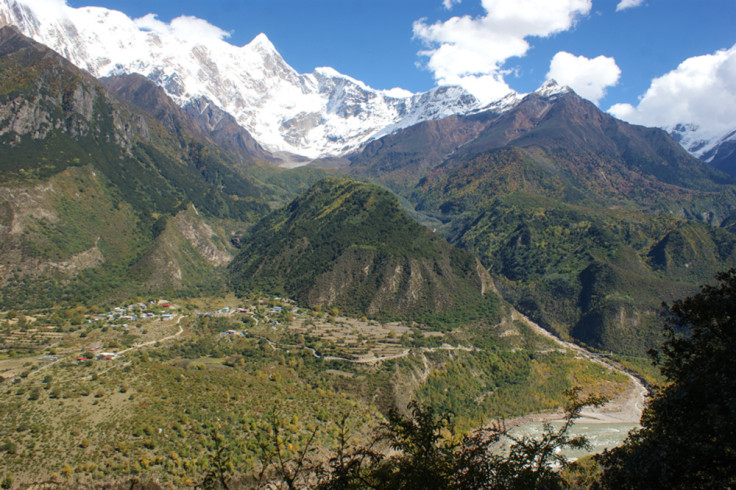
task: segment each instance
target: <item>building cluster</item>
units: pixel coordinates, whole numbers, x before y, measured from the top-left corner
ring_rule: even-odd
[[[93,316],[91,321],[96,321],[101,320],[111,324],[121,324],[127,327],[129,322],[141,320],[155,320],[153,319],[167,320],[172,319],[173,315],[170,311],[176,308],[168,301],[164,300],[152,300],[147,303],[139,302],[124,306],[118,306],[106,313]]]

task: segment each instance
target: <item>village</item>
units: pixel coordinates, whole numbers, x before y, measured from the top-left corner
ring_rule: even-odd
[[[65,347],[65,343],[76,332],[80,339],[85,339],[95,329],[108,331],[112,329],[125,332],[143,329],[154,321],[167,322],[173,320],[178,309],[169,300],[160,300],[151,300],[147,303],[139,302],[114,307],[108,312],[96,312],[97,308],[92,308],[82,315],[82,308],[71,309],[59,314],[18,314],[14,312],[5,312],[0,318],[4,316],[5,320],[0,320],[0,355],[5,354],[8,358],[45,348],[49,352]],[[89,345],[84,349],[95,354],[90,358],[110,360],[116,357],[118,353],[102,351],[102,345]],[[52,360],[57,357],[54,353],[45,356],[42,360]],[[80,355],[79,361],[92,360]]]
[[[206,319],[222,319],[227,327],[218,332],[220,337],[248,337],[263,341],[268,349],[289,351],[300,350],[313,357],[352,363],[370,364],[408,355],[409,347],[421,345],[440,347],[443,334],[439,332],[421,332],[402,323],[382,323],[366,319],[357,319],[340,316],[335,308],[325,312],[321,308],[301,309],[290,300],[279,297],[261,297],[246,301],[231,297],[215,301],[183,299],[175,302],[165,299],[138,300],[110,307],[103,312],[98,308],[77,308],[61,312],[28,314],[0,312],[0,377],[6,379],[21,375],[28,375],[64,361],[80,364],[94,362],[112,362],[124,360],[128,353],[146,347],[153,348],[184,334],[191,322]]]

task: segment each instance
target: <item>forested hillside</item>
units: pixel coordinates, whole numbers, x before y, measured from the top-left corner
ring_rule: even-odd
[[[288,295],[310,306],[336,307],[352,314],[383,318],[410,318],[418,321],[455,323],[496,317],[498,300],[489,276],[474,256],[451,246],[443,239],[414,221],[401,208],[396,198],[383,188],[344,179],[326,179],[315,184],[303,195],[265,218],[253,227],[245,238],[242,250],[230,267],[231,283],[237,292],[263,291]]]

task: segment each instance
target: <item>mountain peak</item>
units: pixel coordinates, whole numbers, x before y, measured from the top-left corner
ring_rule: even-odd
[[[265,33],[259,33],[247,46],[255,51],[264,52],[269,52],[278,53],[275,47]]]
[[[325,66],[315,67],[314,73],[319,74],[325,77],[332,78],[345,78],[346,76],[340,73],[336,70],[334,68]]]
[[[316,67],[313,73],[316,76],[329,79],[333,79],[339,83],[340,80],[345,81],[358,87],[363,90],[368,91],[373,91],[373,89],[363,82],[354,78],[344,74],[331,67]]]
[[[547,97],[555,95],[569,93],[573,91],[569,86],[563,85],[558,84],[556,80],[552,79],[548,79],[534,92],[542,97]]]
[[[286,294],[309,306],[337,306],[341,310],[355,314],[389,318],[426,318],[426,313],[434,314],[467,309],[468,305],[477,310],[478,317],[494,308],[496,297],[485,289],[491,282],[486,271],[470,253],[453,248],[450,244],[415,221],[403,210],[397,197],[376,185],[349,180],[332,178],[319,181],[289,204],[275,211],[253,226],[240,253],[230,266],[231,281],[239,295],[255,290]]]

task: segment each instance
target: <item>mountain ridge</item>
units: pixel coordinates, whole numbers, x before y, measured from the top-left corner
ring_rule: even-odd
[[[484,109],[451,87],[441,87],[418,98],[422,109],[439,108],[439,112],[427,112],[426,119],[361,146],[348,169],[361,177],[377,179],[401,193],[418,211],[441,223],[440,229],[452,242],[476,253],[500,280],[499,286],[520,309],[538,319],[549,314],[553,328],[604,348],[623,339],[620,332],[607,329],[618,312],[629,330],[653,310],[650,302],[630,299],[637,286],[652,293],[660,287],[678,294],[692,290],[692,281],[712,274],[714,266],[733,261],[733,241],[728,232],[689,222],[695,220],[732,229],[736,219],[732,179],[690,156],[661,130],[628,125],[602,112],[570,90],[551,81],[525,97],[513,96]],[[187,199],[206,212],[223,220],[248,211],[250,220],[265,212],[267,200],[277,200],[211,145],[193,142],[181,135],[164,135],[164,127],[176,129],[185,119],[170,119],[178,109],[204,114],[213,101],[189,96],[179,73],[154,70],[148,75],[164,88],[154,90],[149,78],[119,74],[120,91],[150,90],[155,97],[137,102],[165,109],[156,125],[137,114],[139,123],[126,123],[113,109],[103,125],[90,129],[89,117],[64,119],[69,135],[82,136],[109,129],[108,140],[116,144],[113,154],[99,158],[108,178],[126,192],[132,206],[142,214],[151,230],[174,241],[173,227],[160,219],[182,211]],[[264,81],[317,92],[333,115],[353,122],[366,115],[364,101],[376,96],[364,84],[324,67],[304,77],[287,66],[266,36],[259,36],[242,51],[257,53],[250,66],[280,77]],[[372,268],[378,258],[369,246],[347,247],[311,273],[313,285],[276,285],[306,302],[340,303],[357,312],[375,313],[381,308],[349,303],[358,294],[349,287],[341,292],[331,286],[361,274],[353,269],[356,263]],[[297,117],[280,122],[281,137],[301,142],[306,127],[329,129],[317,112],[300,112]],[[17,110],[11,123],[43,140],[55,127],[36,117],[29,126],[27,114]],[[276,226],[259,225],[242,245],[264,257],[270,253],[255,231],[277,240]],[[89,115],[94,104],[71,88],[56,96],[62,110],[78,107]],[[109,15],[123,22],[123,31],[140,27],[122,14],[89,8],[73,10],[96,20]],[[86,248],[70,250],[58,263],[73,260],[95,262],[96,246],[87,239]],[[248,276],[265,271],[276,281],[289,273],[255,260],[242,267]],[[309,245],[318,238],[293,235],[285,256],[310,254]],[[391,258],[391,266],[434,280],[435,269]],[[212,133],[221,114],[212,112],[189,128],[197,134]],[[210,61],[213,51],[203,44],[189,43],[186,55]],[[119,146],[147,179],[126,167],[114,172]],[[435,100],[458,103],[468,114],[445,116]],[[15,5],[23,18],[37,28],[42,23],[12,0],[0,0],[1,5]],[[549,291],[563,292],[570,301],[564,305],[550,303]],[[392,100],[404,100],[404,117],[413,110],[407,94],[392,94]],[[256,142],[244,139],[230,151],[259,149]],[[159,137],[172,141],[162,152],[155,142]],[[374,284],[386,281],[386,270],[371,277]],[[393,299],[380,304],[390,310],[396,305],[409,305]],[[148,131],[151,138],[136,138],[136,131]],[[167,98],[170,92],[178,102],[175,108]],[[147,39],[163,35],[150,30]],[[200,179],[214,186],[204,190]],[[33,167],[35,173],[55,171]],[[626,261],[637,267],[627,272]],[[643,346],[631,344],[631,352]]]
[[[499,114],[481,113],[422,123],[369,143],[346,170],[357,178],[380,181],[398,193],[439,230],[452,244],[475,253],[489,270],[503,297],[517,308],[558,334],[601,349],[639,354],[656,345],[656,310],[661,301],[689,294],[721,268],[736,263],[732,230],[736,212],[734,179],[689,154],[663,130],[633,125],[615,119],[572,92],[550,85]]]
[[[709,163],[718,169],[733,176],[736,176],[736,129],[717,140],[715,144],[710,145],[710,148],[703,152],[700,158]]]
[[[304,165],[311,160],[345,156],[362,148],[366,143],[424,121],[490,110],[500,112],[517,103],[525,94],[513,93],[488,105],[483,105],[468,92],[458,86],[440,86],[416,95],[401,89],[375,90],[358,80],[328,67],[316,67],[312,73],[300,74],[288,65],[265,34],[261,33],[245,46],[234,46],[215,36],[209,39],[192,38],[159,21],[151,14],[139,19],[131,19],[121,12],[97,7],[79,7],[58,6],[37,12],[22,0],[0,0],[0,22],[15,25],[25,34],[54,49],[98,78],[135,73],[141,74],[153,81],[193,117],[204,107],[213,107],[229,115],[261,145],[276,157],[272,162],[289,166]],[[687,123],[664,128],[692,154],[735,176],[733,141],[728,135],[702,135],[698,128]],[[545,83],[536,93],[549,96]]]
[[[276,161],[275,157],[264,149],[248,132],[236,123],[233,117],[215,107],[204,99],[200,99],[201,105],[191,103],[182,108],[175,104],[163,89],[141,75],[134,73],[132,74],[107,77],[99,79],[101,84],[121,98],[144,110],[154,117],[172,132],[183,130],[200,139],[210,141],[246,164],[250,163],[254,160]]]

